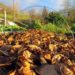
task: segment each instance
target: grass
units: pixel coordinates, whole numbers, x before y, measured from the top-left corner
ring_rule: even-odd
[[[5,32],[10,31],[14,32],[12,31],[22,31],[27,29],[22,27],[21,27],[17,25],[13,26],[8,26],[10,25],[5,26],[2,24],[0,24],[0,32]]]
[[[7,20],[13,20],[13,15],[9,14],[7,14]],[[4,18],[4,14],[2,13],[0,13],[0,18]]]
[[[9,20],[13,21],[14,18],[16,19],[14,20],[26,20],[30,18],[30,16],[29,15],[21,14],[15,15],[15,17],[12,15],[14,14],[7,14],[7,20]],[[0,13],[0,18],[4,18],[4,14],[2,13]]]

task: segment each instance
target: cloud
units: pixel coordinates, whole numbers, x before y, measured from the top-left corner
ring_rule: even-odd
[[[60,6],[63,6],[65,2],[66,1],[68,0],[57,0],[57,4]]]
[[[24,0],[28,6],[29,5],[36,4],[39,0]]]
[[[70,1],[66,0],[57,0],[56,3],[56,7],[58,7],[58,9],[62,9],[66,7],[67,5],[68,7],[68,2]]]
[[[70,2],[69,0],[57,0],[57,4],[60,6],[65,7],[65,6],[69,6]]]

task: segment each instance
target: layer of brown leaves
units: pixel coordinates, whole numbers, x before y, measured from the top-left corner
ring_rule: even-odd
[[[48,64],[52,65],[50,64],[56,65],[54,64],[59,64],[60,66],[59,65],[61,75],[75,75],[75,40],[74,40],[70,37],[68,37],[64,35],[52,33],[44,32],[46,31],[36,30],[27,30],[29,31],[19,33],[17,32],[2,34],[0,34],[0,71],[4,72],[4,70],[6,70],[5,75],[37,75],[35,71],[36,68],[44,64]],[[0,74],[3,75],[5,74]],[[62,64],[64,65],[61,65]]]

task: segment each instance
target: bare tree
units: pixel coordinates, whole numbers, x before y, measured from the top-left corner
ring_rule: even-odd
[[[13,0],[13,10],[14,10],[13,15],[14,21],[15,19],[18,15],[19,11],[19,0]],[[16,16],[16,17],[15,18],[15,16]]]
[[[46,23],[45,17],[46,18],[47,17],[49,13],[46,7],[44,7],[42,13],[41,20],[42,18],[42,23]]]
[[[31,19],[35,19],[35,15],[36,17],[35,13],[35,9],[31,9],[29,12],[30,16]]]
[[[48,16],[48,11],[45,5],[42,12],[42,18],[46,18],[44,17]]]

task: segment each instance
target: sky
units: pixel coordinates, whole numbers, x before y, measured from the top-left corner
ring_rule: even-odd
[[[39,5],[43,6],[46,6],[52,9],[57,10],[63,9],[66,2],[68,1],[73,2],[74,0],[14,0],[16,4],[16,1],[18,2],[17,5],[18,5],[20,9],[22,9],[26,8],[30,6],[36,6],[34,5],[38,6],[36,5],[41,6]],[[0,0],[0,3],[4,3],[9,6],[12,6],[13,0]]]

